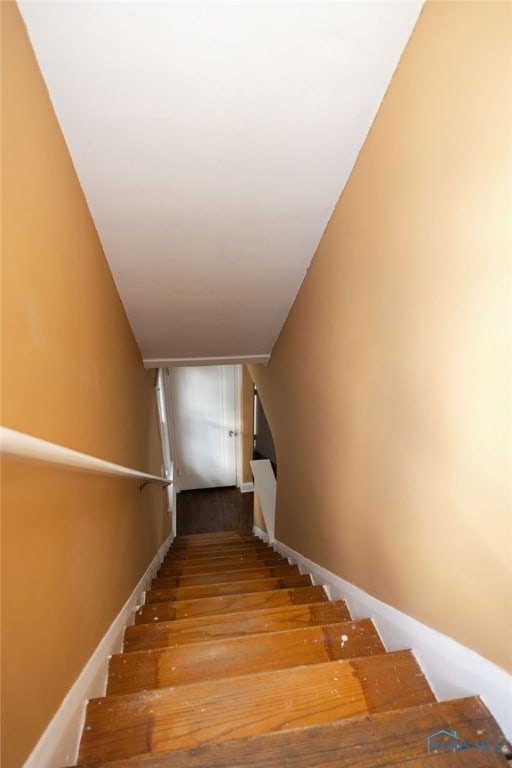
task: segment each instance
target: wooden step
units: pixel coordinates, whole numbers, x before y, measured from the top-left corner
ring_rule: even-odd
[[[225,679],[221,684],[206,682],[127,695],[111,696],[90,701],[87,708],[86,722],[80,749],[80,762],[85,764],[100,760],[127,758],[134,755],[197,746],[216,740],[229,739],[333,721],[352,716],[386,711],[436,701],[412,653],[401,651],[356,659],[336,661]]]
[[[245,547],[217,548],[214,550],[208,548],[203,552],[194,551],[193,553],[185,552],[175,552],[169,551],[162,561],[161,565],[165,565],[175,563],[181,563],[185,561],[193,562],[199,560],[207,560],[223,558],[229,558],[234,559],[241,556],[263,556],[266,554],[273,554],[277,551],[272,548],[264,545],[262,546]]]
[[[254,569],[256,567],[274,567],[280,565],[287,565],[289,561],[277,554],[268,556],[263,559],[232,562],[226,562],[222,560],[215,560],[205,564],[204,561],[197,565],[185,563],[182,565],[162,566],[158,572],[158,576],[171,576],[188,575],[206,573]]]
[[[179,646],[172,649],[161,649],[120,654],[111,656],[107,694],[125,694],[155,688],[168,687],[218,678],[230,677],[296,666],[384,653],[385,649],[372,622],[368,620],[362,620],[250,636]]]
[[[503,754],[472,749],[465,752],[428,754],[427,736],[442,730],[456,733],[471,744],[488,740],[492,744],[507,745],[502,732],[480,699],[473,697],[445,702],[432,703],[393,711],[351,718],[323,725],[318,725],[209,744],[191,749],[135,757],[112,762],[94,763],[95,768],[201,768],[377,768],[404,766],[412,768],[415,760],[423,768],[486,768],[490,766],[505,768],[508,764]]]
[[[124,651],[130,651],[169,647],[216,639],[279,631],[340,622],[352,620],[344,600],[334,602],[322,602],[309,605],[294,605],[271,609],[257,610],[212,616],[136,625],[127,627],[125,634]]]
[[[307,586],[282,590],[272,590],[261,592],[217,596],[170,602],[161,602],[145,605],[135,613],[135,623],[140,624],[158,621],[170,621],[188,618],[238,613],[238,612],[281,607],[288,605],[296,605],[316,603],[329,600],[323,586]]]
[[[300,571],[296,565],[284,564],[286,565],[269,566],[271,567],[259,565],[249,569],[222,571],[215,571],[211,573],[182,575],[178,576],[159,576],[152,580],[152,588],[168,588],[183,587],[232,582],[252,579],[288,577],[295,575],[300,575]]]
[[[253,543],[196,548],[192,549],[186,548],[176,548],[172,545],[164,557],[164,562],[168,560],[181,559],[190,558],[188,559],[201,558],[212,556],[233,554],[231,555],[264,551],[275,551],[272,547],[262,542],[257,543]]]
[[[252,538],[243,539],[214,542],[199,544],[191,544],[174,542],[170,545],[169,552],[173,551],[177,552],[188,553],[213,551],[220,549],[226,549],[247,548],[261,546],[270,546],[269,542],[265,542],[257,537],[250,537]]]
[[[245,553],[250,554],[254,554],[264,552],[269,552],[274,553],[276,550],[272,547],[263,543],[247,543],[232,545],[221,545],[214,547],[204,547],[189,549],[191,548],[183,549],[171,547],[164,556],[164,562],[168,560],[177,559],[181,560],[186,559],[206,558],[214,556],[234,556]]]
[[[208,545],[192,547],[184,547],[172,545],[166,553],[165,557],[177,556],[182,557],[203,557],[210,554],[221,553],[233,553],[241,550],[256,551],[263,549],[274,549],[270,545],[258,540],[253,541],[235,542],[206,546]]]
[[[189,546],[197,546],[236,541],[253,541],[259,538],[252,533],[246,532],[227,531],[221,532],[198,534],[179,535],[175,537],[172,546],[184,545]]]
[[[265,591],[273,589],[277,590],[311,585],[311,578],[308,574],[299,576],[259,579],[252,579],[207,585],[186,587],[150,589],[146,594],[145,599],[146,604],[161,602],[169,602],[175,600],[183,600],[215,596]]]
[[[183,556],[166,556],[162,562],[160,567],[177,565],[181,565],[185,563],[194,564],[216,560],[229,560],[233,561],[240,558],[251,559],[260,559],[277,554],[273,549],[266,547],[265,548],[251,549],[245,548],[241,550],[236,549],[226,552],[226,549],[219,549],[214,552],[200,553],[196,553],[192,556],[187,555]]]
[[[264,550],[246,551],[239,553],[238,552],[225,554],[206,555],[201,557],[188,557],[173,559],[169,558],[164,560],[160,566],[160,570],[203,565],[208,566],[224,563],[249,562],[256,562],[260,560],[271,559],[282,560],[283,556],[268,547]],[[208,570],[207,566],[204,570]]]
[[[198,573],[227,570],[233,570],[245,568],[263,567],[271,565],[288,564],[288,560],[278,553],[270,552],[261,557],[243,557],[234,559],[226,558],[215,558],[208,560],[202,559],[189,561],[188,559],[182,562],[172,563],[163,563],[158,572],[159,574],[176,575],[191,573]]]

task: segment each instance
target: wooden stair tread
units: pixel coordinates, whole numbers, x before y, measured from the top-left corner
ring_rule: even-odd
[[[210,573],[166,576],[158,576],[152,581],[152,586],[156,588],[162,587],[193,586],[222,583],[233,581],[239,581],[247,579],[276,578],[283,576],[300,575],[300,571],[296,565],[287,564],[282,565],[266,566],[259,565],[252,568],[240,570],[217,571]]]
[[[173,543],[166,552],[165,557],[203,557],[209,554],[235,552],[244,550],[249,551],[258,551],[266,549],[274,549],[271,545],[258,539],[253,540],[222,542],[197,546],[182,545]]]
[[[203,557],[187,558],[165,558],[160,567],[160,570],[169,570],[202,566],[206,566],[204,570],[208,570],[208,566],[213,566],[224,563],[251,562],[257,562],[261,560],[286,560],[283,556],[271,549],[267,549],[262,551],[233,553],[234,554],[223,554],[217,553],[208,555]]]
[[[206,558],[214,556],[234,556],[245,553],[250,554],[257,554],[263,552],[277,552],[274,548],[267,544],[261,542],[259,543],[252,543],[224,545],[219,545],[215,547],[210,546],[206,547],[196,548],[192,550],[188,549],[178,548],[171,546],[164,557],[164,561],[171,560],[183,560],[188,559],[193,560],[199,558]]]
[[[124,651],[130,651],[164,647],[209,640],[284,630],[351,620],[350,614],[344,601],[329,601],[304,605],[292,605],[284,607],[210,616],[131,626],[126,628]]]
[[[186,618],[215,616],[219,614],[230,614],[255,610],[329,601],[323,586],[305,586],[280,590],[217,596],[169,602],[159,602],[145,605],[135,613],[135,623],[140,624],[158,621],[172,621]]]
[[[179,568],[186,566],[195,567],[199,565],[206,565],[210,564],[214,565],[221,562],[242,562],[263,560],[271,558],[280,559],[284,557],[272,549],[249,551],[245,550],[231,553],[226,553],[224,550],[202,556],[178,558],[180,557],[166,557],[160,565],[160,569]]]
[[[170,649],[159,649],[114,655],[110,660],[108,690],[109,695],[135,692],[153,688],[168,687],[215,679],[340,659],[385,653],[385,649],[372,622],[368,619],[285,631],[180,646]]]
[[[414,768],[414,760],[423,768],[443,768],[505,766],[509,765],[502,753],[472,752],[428,754],[427,737],[441,729],[458,733],[470,742],[488,739],[492,742],[506,743],[502,733],[483,703],[476,696],[447,702],[439,702],[318,725],[215,743],[189,749],[150,755],[143,755],[118,761],[91,764],[91,768],[167,768],[171,765],[175,768],[372,768],[389,766]]]
[[[193,546],[222,542],[239,541],[262,541],[252,533],[246,532],[226,531],[224,532],[218,532],[199,534],[177,535],[172,542],[172,546],[182,545]]]
[[[150,589],[146,594],[145,600],[146,604],[207,597],[265,591],[273,589],[284,589],[292,587],[311,586],[311,576],[307,575],[276,578],[252,579],[239,581],[187,587],[163,588]]]
[[[203,558],[211,556],[226,555],[233,555],[247,553],[255,553],[267,551],[275,551],[272,547],[262,542],[260,543],[235,544],[209,547],[196,548],[192,550],[183,548],[176,548],[172,545],[164,557],[164,561],[177,559],[181,560],[186,558],[190,559]]]
[[[175,546],[190,547],[194,548],[203,545],[214,545],[216,541],[220,543],[228,543],[244,541],[251,542],[267,543],[265,540],[251,532],[238,532],[234,535],[228,532],[224,534],[220,533],[213,534],[200,534],[180,535],[176,536],[170,546]]]
[[[288,560],[276,553],[263,558],[255,559],[241,559],[234,561],[217,559],[207,562],[203,560],[196,564],[191,564],[188,560],[182,565],[165,565],[161,566],[158,572],[159,576],[185,575],[192,574],[210,573],[216,571],[223,571],[253,569],[256,567],[268,567],[288,564]]]
[[[389,653],[349,660],[334,661],[224,679],[221,686],[208,682],[93,700],[89,702],[79,759],[85,763],[101,759],[118,759],[137,754],[198,746],[216,740],[237,738],[272,731],[327,722],[357,715],[413,706],[434,701],[434,696],[412,653],[407,651]]]

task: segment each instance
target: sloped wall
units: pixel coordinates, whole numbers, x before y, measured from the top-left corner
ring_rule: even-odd
[[[16,5],[2,2],[2,424],[124,465],[159,474],[161,461],[153,389],[153,372],[145,372],[135,343]],[[158,487],[139,492],[137,481],[109,478],[8,460],[2,466],[2,767],[18,768],[31,751],[75,679],[144,572],[169,530],[164,494]]]
[[[504,668],[512,670],[511,601],[511,267],[512,135],[511,112],[511,4],[498,2],[427,2],[277,343],[268,367],[250,368],[272,428],[279,467],[276,538],[378,598],[467,645]]]

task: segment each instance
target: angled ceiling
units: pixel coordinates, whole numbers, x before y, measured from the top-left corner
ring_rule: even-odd
[[[101,0],[42,2],[24,0],[19,3],[47,86],[121,297],[146,365],[268,359],[336,202],[344,186],[421,8],[421,2],[262,1],[112,2]]]

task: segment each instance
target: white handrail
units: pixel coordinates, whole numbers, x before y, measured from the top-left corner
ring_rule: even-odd
[[[22,459],[68,466],[87,471],[141,479],[147,482],[158,482],[167,487],[172,483],[169,479],[139,471],[98,458],[0,425],[0,453],[15,456]]]

